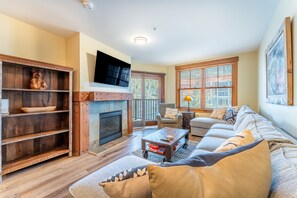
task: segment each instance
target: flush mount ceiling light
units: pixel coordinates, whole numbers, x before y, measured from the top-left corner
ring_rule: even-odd
[[[134,38],[134,43],[138,45],[146,45],[147,43],[147,38],[142,36],[138,36]]]
[[[81,2],[84,8],[91,10],[94,8],[94,5],[91,0],[81,0]]]

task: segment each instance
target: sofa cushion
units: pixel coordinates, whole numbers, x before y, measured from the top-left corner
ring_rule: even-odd
[[[211,151],[211,152],[213,151],[223,143],[226,139],[226,138],[210,137],[204,137],[204,139],[203,137],[201,141],[196,147],[196,149],[206,150],[207,151]]]
[[[165,113],[164,118],[175,119],[178,111],[178,109],[166,108],[166,112]]]
[[[131,197],[132,198],[150,198],[151,196],[151,191],[149,185],[148,173],[147,169],[147,165],[137,167],[127,170],[123,171],[114,175],[99,183],[99,185],[103,187],[104,191],[112,198],[124,197],[127,198]]]
[[[163,119],[161,119],[162,123],[167,124],[176,124],[177,123],[177,119],[161,118]]]
[[[212,125],[211,129],[222,129],[234,131],[234,125],[230,124],[215,124],[213,125]]]
[[[282,143],[293,143],[274,127],[272,123],[262,116],[258,114],[247,114],[241,123],[238,127],[237,132],[244,129],[249,129],[252,133],[255,139],[263,139],[261,138],[268,140],[269,144],[271,145],[275,143],[275,142]]]
[[[211,128],[207,133],[205,136],[206,137],[215,137],[227,139],[234,136],[235,134],[235,132],[230,130],[220,129],[215,129]]]
[[[276,148],[272,151],[271,152],[272,170],[273,174],[271,187],[270,192],[270,197],[275,198],[293,197],[297,197],[297,190],[296,186],[297,182],[297,145],[282,143],[278,143],[277,148]]]
[[[244,118],[245,120],[246,115],[251,114],[255,114],[255,112],[247,105],[243,105],[240,109],[238,113],[236,118],[236,122],[234,124],[234,130],[236,131],[238,130],[238,126],[240,125],[243,120]]]
[[[150,164],[154,163],[152,162],[132,155],[130,156],[123,157],[113,162],[108,165],[103,167],[98,170],[87,176],[70,186],[69,190],[70,194],[74,197],[78,197],[99,198],[97,197],[103,198],[107,198],[108,196],[104,191],[102,187],[98,185],[101,181],[107,178],[120,172],[134,167],[139,166]]]
[[[233,106],[235,107],[229,107],[227,108],[224,116],[223,119],[224,120],[231,124],[234,124],[236,122],[236,118],[239,110],[239,107],[237,106]]]
[[[227,122],[223,120],[213,119],[215,118],[202,117],[199,117],[192,119],[190,122],[191,127],[196,127],[208,129],[212,127],[211,126],[215,124],[216,123],[222,123],[227,124]]]
[[[204,150],[200,149],[196,149],[190,154],[189,158],[194,156],[204,154],[211,153],[211,151]]]
[[[199,157],[200,159],[199,163],[190,163],[186,164],[182,163],[178,166],[166,167],[162,167],[154,165],[148,165],[148,169],[150,182],[150,186],[152,191],[153,197],[173,197],[177,198],[192,197],[223,197],[260,198],[267,197],[268,195],[271,182],[271,164],[269,150],[267,143],[267,141],[264,140],[240,147],[227,152],[206,154],[192,157],[195,158]],[[187,162],[191,162],[189,157]],[[202,164],[204,160],[205,165]]]
[[[251,131],[247,129],[237,134],[235,134],[235,136],[228,139],[217,148],[214,152],[225,152],[231,150],[235,148],[249,144],[255,141],[251,132],[249,132]]]
[[[218,108],[214,109],[211,115],[209,116],[212,118],[222,120],[225,114],[227,108],[225,107],[223,108]]]

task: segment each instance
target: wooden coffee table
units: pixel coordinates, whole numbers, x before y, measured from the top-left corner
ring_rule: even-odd
[[[146,158],[148,157],[148,152],[153,152],[166,157],[162,160],[165,162],[166,161],[171,161],[171,159],[176,152],[182,147],[186,148],[188,144],[187,143],[189,136],[189,130],[174,128],[165,127],[149,135],[142,138],[142,143],[143,157]],[[165,148],[165,149],[164,153],[159,153],[150,149],[148,144],[152,144]],[[169,135],[173,136],[173,139],[168,141],[164,141],[164,139],[166,140],[167,139],[167,135]],[[177,147],[174,149],[175,145]]]

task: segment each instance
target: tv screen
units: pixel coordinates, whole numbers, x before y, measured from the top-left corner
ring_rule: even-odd
[[[97,51],[96,65],[95,68],[94,82],[107,84],[125,87],[129,87],[129,82],[131,65],[125,62],[99,51]]]

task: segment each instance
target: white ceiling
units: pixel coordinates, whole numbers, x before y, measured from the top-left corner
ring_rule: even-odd
[[[130,56],[136,62],[147,64],[168,65],[184,63],[208,58],[232,55],[257,49],[268,25],[279,0],[92,0],[95,7],[90,11],[83,8],[79,0],[0,0],[0,12],[29,23],[56,34],[66,37],[76,32],[81,32]],[[147,37],[149,43],[144,47],[136,46],[133,42],[133,38],[140,35]]]

